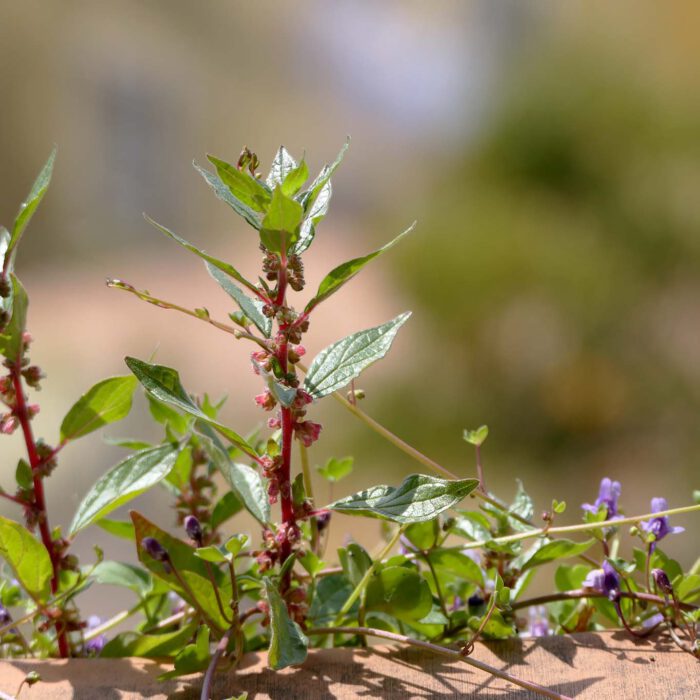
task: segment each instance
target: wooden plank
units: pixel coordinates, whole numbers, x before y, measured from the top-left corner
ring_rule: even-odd
[[[214,698],[219,699],[247,691],[251,700],[318,700],[332,698],[379,698],[393,700],[408,698],[499,698],[503,700],[529,700],[537,696],[505,682],[491,677],[462,663],[410,649],[399,649],[381,645],[368,650],[356,649],[312,650],[303,667],[274,672],[266,668],[265,654],[248,654],[236,673],[220,673],[216,678]],[[534,641],[514,641],[477,645],[474,658],[574,698],[604,700],[683,700],[700,697],[700,662],[679,650],[663,637],[652,642],[635,640],[620,632],[550,637]],[[13,694],[28,670],[38,670],[44,680],[35,687],[22,689],[21,700],[138,700],[142,698],[191,700],[199,698],[199,676],[160,684],[155,678],[165,669],[154,662],[135,659],[78,659],[67,661],[0,661],[0,690]]]

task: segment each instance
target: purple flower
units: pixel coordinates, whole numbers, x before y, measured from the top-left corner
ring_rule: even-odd
[[[601,480],[598,496],[594,504],[584,503],[581,507],[585,510],[593,514],[597,513],[601,505],[605,505],[606,509],[606,519],[613,519],[622,517],[618,513],[618,499],[621,494],[621,484],[617,481],[612,481],[610,478],[606,477]]]
[[[100,634],[88,641],[85,645],[85,651],[88,655],[95,656],[101,652],[107,641],[105,634]],[[87,620],[87,629],[88,631],[96,629],[102,622],[98,616],[92,615]]]
[[[668,595],[673,595],[673,587],[664,569],[654,568],[651,573],[658,589],[662,591],[666,597]]]
[[[602,569],[596,569],[589,572],[582,584],[584,588],[595,590],[606,595],[612,601],[616,600],[619,596],[620,588],[620,578],[615,570],[609,562],[605,559]]]
[[[201,548],[203,541],[203,533],[201,524],[197,517],[193,515],[188,515],[184,520],[184,525],[187,535]]]
[[[528,615],[529,616],[528,631],[529,636],[534,637],[540,637],[550,635],[550,629],[547,617],[547,611],[545,605],[538,606],[529,608]]]
[[[8,610],[0,603],[0,626],[4,626],[11,622],[12,619]]]
[[[685,528],[677,526],[670,527],[667,516],[660,516],[640,523],[640,528],[647,533],[655,536],[655,538],[651,543],[652,551],[656,542],[662,539],[669,534],[676,534],[684,532]],[[657,513],[668,509],[668,505],[665,498],[658,497],[651,500],[651,507],[652,513]]]

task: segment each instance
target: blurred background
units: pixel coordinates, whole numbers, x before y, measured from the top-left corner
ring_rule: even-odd
[[[54,143],[59,151],[52,185],[23,242],[16,267],[30,295],[29,327],[34,337],[33,358],[47,372],[36,429],[52,443],[62,416],[83,391],[105,375],[124,373],[123,355],[150,356],[179,369],[189,391],[230,396],[223,418],[242,433],[262,421],[251,399],[259,387],[249,368],[247,348],[206,326],[105,288],[105,277],[119,277],[166,299],[224,316],[229,302],[198,261],[143,222],[142,211],[253,276],[259,263],[256,234],[212,195],[190,164],[209,152],[231,161],[248,144],[267,166],[281,142],[315,171],[334,157],[348,134],[352,147],[335,178],[332,206],[307,259],[307,294],[337,263],[375,249],[418,218],[414,234],[318,310],[307,339],[310,356],[336,338],[414,310],[388,358],[362,375],[366,411],[458,474],[473,475],[473,452],[461,439],[462,428],[488,424],[491,432],[484,451],[488,487],[508,499],[520,476],[542,510],[555,498],[570,503],[562,522],[577,522],[580,502],[594,500],[601,476],[620,479],[626,512],[647,512],[651,496],[666,496],[671,506],[687,504],[700,484],[700,88],[697,2],[430,1],[250,3],[165,0],[115,2],[2,0],[0,12],[0,221],[8,225]],[[313,410],[326,426],[313,458],[319,465],[332,455],[357,457],[354,474],[334,487],[336,497],[379,482],[395,482],[421,467],[371,433],[332,401]],[[66,449],[48,486],[52,522],[66,526],[89,485],[124,454],[95,434]],[[140,396],[132,418],[105,431],[110,437],[158,438]],[[93,529],[75,542],[85,561],[96,541],[114,558],[133,558],[128,546]],[[21,442],[18,435],[0,440],[0,483],[10,490]],[[135,504],[162,525],[173,524],[166,493],[157,490]],[[347,534],[376,545],[377,529],[338,517],[334,545]],[[698,555],[697,541],[689,535],[668,541],[667,550],[688,565]],[[105,615],[121,604],[103,593],[89,603]],[[319,478],[316,489],[321,506],[331,494]],[[697,532],[697,519],[677,518],[675,522]]]

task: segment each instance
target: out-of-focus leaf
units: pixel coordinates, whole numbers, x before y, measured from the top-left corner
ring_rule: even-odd
[[[270,613],[270,620],[271,636],[268,654],[268,662],[271,669],[278,670],[293,665],[301,664],[307,657],[308,640],[297,623],[289,618],[286,605],[275,586],[269,578],[265,577],[264,582]]]
[[[402,620],[409,620],[418,621],[425,617],[432,609],[432,595],[427,581],[415,570],[400,566],[389,566],[381,569],[376,575],[372,576],[367,586],[365,603],[368,610],[378,610],[392,615]]]
[[[545,544],[534,552],[532,555],[526,558],[521,567],[522,571],[556,560],[576,556],[583,553],[589,549],[597,540],[591,539],[584,542],[580,543],[565,539],[556,539]]]

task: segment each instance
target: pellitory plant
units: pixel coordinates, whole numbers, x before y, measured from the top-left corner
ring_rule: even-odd
[[[584,504],[583,523],[558,526],[567,504],[555,500],[536,517],[535,505],[519,481],[513,502],[506,502],[486,489],[483,450],[489,429],[464,430],[464,440],[475,448],[477,478],[463,478],[418,451],[368,415],[359,404],[365,392],[354,386],[363,369],[386,355],[409,313],[330,344],[306,366],[304,336],[313,330],[315,312],[363,268],[406,235],[411,228],[380,249],[336,266],[312,293],[306,292],[303,259],[329,209],[332,177],[347,148],[309,184],[308,166],[280,148],[264,178],[256,155],[245,148],[235,164],[210,156],[211,170],[196,167],[217,196],[253,229],[242,234],[261,250],[261,276],[249,280],[234,265],[210,255],[149,218],[157,229],[204,261],[207,271],[236,306],[227,320],[214,319],[204,307],[179,306],[117,279],[108,284],[164,309],[176,310],[250,345],[251,370],[259,377],[261,389],[253,399],[268,419],[264,428],[237,432],[219,419],[222,402],[188,393],[175,369],[130,357],[125,360],[134,377],[95,387],[68,413],[80,416],[100,415],[103,424],[122,415],[136,380],[143,386],[152,416],[164,433],[155,444],[132,438],[113,441],[132,453],[100,478],[81,501],[65,539],[68,543],[92,524],[134,541],[141,566],[105,560],[78,575],[75,593],[86,581],[126,587],[136,595],[135,605],[110,619],[68,633],[70,653],[152,657],[173,663],[164,678],[203,671],[201,698],[211,699],[216,667],[234,668],[246,651],[266,650],[273,670],[304,662],[309,645],[360,645],[369,636],[415,646],[455,658],[548,698],[566,697],[471,658],[477,640],[581,631],[615,625],[643,637],[661,629],[682,649],[698,656],[700,562],[685,570],[661,550],[659,542],[680,530],[668,517],[700,509],[700,504],[670,509],[662,498],[653,498],[650,513],[626,517],[620,503],[622,484],[605,478],[594,504]],[[330,396],[370,428],[433,474],[408,475],[398,486],[380,484],[322,505],[314,498],[313,483],[320,476],[335,485],[353,468],[352,458],[331,459],[313,474],[310,448],[325,434],[315,418],[316,402]],[[335,512],[372,518],[381,523],[383,540],[373,554],[354,541],[328,556],[324,547]],[[132,510],[130,521],[108,518],[116,509],[157,484],[172,497],[179,537]],[[64,616],[68,593],[46,591],[25,618],[0,622],[0,636],[58,608]],[[555,563],[554,592],[533,598],[524,596],[536,573]],[[258,524],[253,534],[236,533],[232,520],[244,508]],[[625,525],[640,545],[629,559],[620,558],[619,542]],[[0,530],[0,552],[19,574],[18,550]],[[131,630],[106,640],[109,629],[139,615]],[[53,655],[63,627],[56,625],[44,648]],[[16,522],[10,531],[42,547]],[[466,496],[478,500],[478,507],[462,508]],[[20,653],[17,636],[11,639],[11,653]],[[5,609],[16,602],[2,593]],[[17,589],[5,581],[2,591]]]

